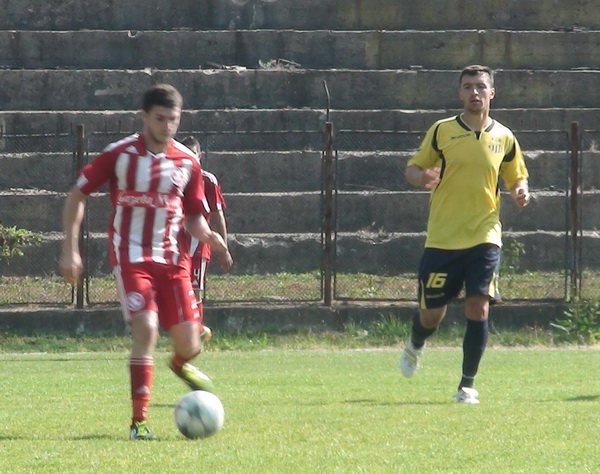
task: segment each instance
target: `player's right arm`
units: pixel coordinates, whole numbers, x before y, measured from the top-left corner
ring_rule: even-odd
[[[66,281],[74,285],[81,276],[83,268],[79,247],[79,240],[81,225],[85,210],[85,204],[87,196],[76,185],[69,194],[66,200],[63,211],[63,226],[64,238],[62,248],[62,252],[59,265],[61,273]]]
[[[411,185],[428,190],[434,189],[440,181],[439,154],[436,135],[441,122],[439,121],[432,126],[428,130],[416,154],[408,161],[404,176]]]
[[[440,168],[434,167],[423,169],[416,165],[410,165],[406,167],[405,176],[408,182],[414,186],[423,188],[429,190],[433,189],[440,182]]]

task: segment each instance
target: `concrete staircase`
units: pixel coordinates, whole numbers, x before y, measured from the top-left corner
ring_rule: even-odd
[[[183,0],[171,5],[152,0],[98,4],[82,0],[62,1],[60,9],[39,0],[11,2],[0,20],[0,104],[0,126],[7,138],[0,137],[0,222],[43,232],[47,237],[43,247],[27,249],[25,256],[0,265],[3,275],[37,275],[54,271],[59,250],[60,213],[65,194],[73,180],[71,139],[65,136],[81,122],[89,133],[111,131],[90,143],[90,152],[97,152],[121,132],[136,131],[140,92],[155,82],[170,82],[183,93],[185,104],[181,132],[238,132],[211,146],[204,165],[221,179],[226,195],[236,274],[317,271],[320,265],[320,149],[326,104],[323,81],[328,83],[339,150],[338,270],[379,274],[411,273],[416,270],[424,236],[428,195],[408,188],[402,176],[406,161],[431,123],[457,111],[456,72],[466,64],[483,63],[499,70],[493,116],[515,131],[527,155],[535,199],[527,210],[518,210],[507,201],[503,209],[507,240],[524,244],[523,267],[532,271],[554,271],[565,266],[567,132],[573,120],[592,130],[600,120],[600,59],[596,53],[600,38],[600,3],[582,0],[564,6],[553,0],[531,2],[483,0],[474,10],[463,0],[450,0],[438,16],[439,1],[353,0],[235,0],[198,2]],[[108,274],[104,232],[108,208],[105,196],[90,199],[91,252],[96,255],[94,273]],[[584,162],[586,210],[600,209],[598,155],[590,137]],[[585,222],[586,265],[600,267],[600,243],[595,233],[597,210]],[[18,140],[11,135],[55,133],[54,148],[35,140]],[[289,60],[276,67],[258,67],[276,59]],[[290,137],[283,145],[274,143],[273,135]],[[396,296],[412,300],[413,287]]]

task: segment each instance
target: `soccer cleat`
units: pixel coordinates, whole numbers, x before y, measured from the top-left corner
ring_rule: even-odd
[[[480,395],[477,390],[473,388],[461,387],[457,392],[454,397],[457,403],[474,404],[478,404],[481,402],[476,398]]]
[[[212,336],[212,332],[210,328],[206,326],[202,325],[201,326],[200,335],[200,339],[202,343],[203,344],[207,343],[211,338]]]
[[[171,370],[179,377],[193,390],[200,390],[210,392],[214,392],[214,385],[208,376],[190,363],[185,363],[182,367],[181,372],[178,372],[170,365]]]
[[[131,425],[129,438],[132,440],[155,440],[156,438],[150,430],[148,425],[146,421],[139,421]]]
[[[420,359],[422,356],[424,346],[420,349],[416,349],[413,344],[410,338],[406,345],[402,353],[400,364],[400,367],[402,375],[408,378],[412,377],[420,365]]]

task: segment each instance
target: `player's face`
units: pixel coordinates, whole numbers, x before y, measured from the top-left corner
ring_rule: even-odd
[[[491,102],[495,95],[495,89],[492,85],[490,76],[486,73],[482,73],[475,75],[464,75],[461,81],[459,92],[459,96],[463,103],[464,110],[472,113],[485,112],[489,111]]]
[[[181,111],[179,108],[169,108],[161,106],[154,106],[147,112],[142,110],[142,118],[144,125],[144,133],[149,141],[153,142],[157,145],[167,145],[177,132],[180,121]]]

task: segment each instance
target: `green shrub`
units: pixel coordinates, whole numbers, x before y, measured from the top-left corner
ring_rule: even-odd
[[[600,302],[587,300],[578,300],[570,305],[564,314],[564,319],[559,320],[555,323],[551,323],[552,327],[558,330],[559,339],[566,342],[592,344],[600,341]]]
[[[32,245],[39,246],[43,239],[42,234],[36,233],[29,230],[18,228],[15,226],[9,227],[5,226],[0,223],[0,259],[9,259],[15,256],[23,256],[22,247]]]

